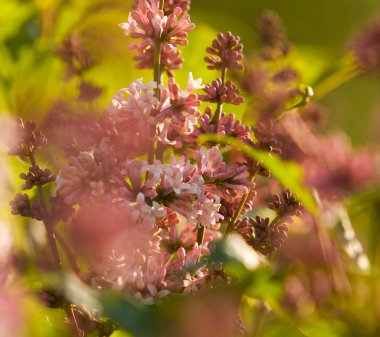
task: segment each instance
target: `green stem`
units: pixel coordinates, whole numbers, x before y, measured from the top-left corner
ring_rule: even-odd
[[[160,88],[161,82],[161,71],[162,73],[161,64],[161,36],[155,37],[154,50],[154,80],[157,84],[155,91],[155,95],[158,100],[160,100],[161,92]],[[154,138],[156,131],[156,126],[152,125],[150,129],[150,134],[152,139],[152,143],[150,148],[148,152],[148,164],[153,164],[155,156],[155,145]],[[164,1],[160,0],[159,3],[159,7],[161,10],[163,9]]]
[[[203,244],[203,242],[205,234],[205,227],[201,225],[200,226],[198,229],[197,234],[197,242],[199,246]]]
[[[216,134],[218,131],[219,122],[222,110],[222,102],[219,100],[218,99],[217,106],[214,117],[215,124],[215,128],[214,130]],[[222,87],[224,87],[225,83],[226,74],[227,72],[227,68],[223,68],[222,71],[221,77],[222,83]]]
[[[56,242],[56,239],[53,227],[50,221],[49,216],[44,198],[42,187],[41,184],[37,186],[39,200],[43,213],[43,223],[47,234],[48,240],[53,256],[56,268],[58,272],[62,272],[62,264],[60,259],[58,250]],[[36,167],[36,161],[32,152],[29,156],[31,163],[32,167]]]
[[[266,320],[268,316],[269,311],[267,307],[264,302],[265,301],[259,300],[256,310],[256,314],[255,316],[253,330],[251,335],[252,337],[256,337],[260,336]]]
[[[269,226],[273,226],[279,224],[277,223],[281,220],[281,216],[277,215],[271,222]]]
[[[248,192],[243,196],[241,201],[232,219],[231,220],[227,225],[224,236],[224,240],[226,240],[231,232],[233,231],[234,227],[235,224],[248,198],[250,191],[251,193],[251,188],[249,188]],[[255,175],[253,174],[252,174],[249,179],[252,183],[253,180]]]
[[[80,279],[82,279],[82,277],[80,273],[80,269],[75,257],[74,253],[71,250],[69,246],[65,241],[63,237],[62,237],[57,233],[55,233],[56,240],[64,252],[73,270]]]
[[[315,87],[315,91],[314,100],[318,100],[324,97],[331,92],[343,84],[362,73],[361,70],[355,65],[351,65],[350,67],[341,69],[328,77],[321,82]]]
[[[161,81],[161,39],[162,38],[158,37],[155,39],[154,62],[154,81],[156,82],[157,86],[155,90],[155,95],[158,100],[160,99],[161,93],[160,87]],[[153,164],[155,156],[155,143],[154,138],[156,131],[156,126],[152,125],[150,129],[150,134],[152,139],[152,143],[148,153],[148,164]]]

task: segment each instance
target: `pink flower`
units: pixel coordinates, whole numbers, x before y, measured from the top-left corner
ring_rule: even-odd
[[[120,89],[112,99],[112,106],[110,107],[111,115],[116,121],[121,121],[126,119],[132,123],[133,122],[137,128],[143,128],[148,124],[155,125],[157,121],[153,115],[153,111],[158,108],[159,101],[155,96],[154,89],[158,87],[156,82],[150,82],[147,84],[143,83],[142,78],[135,81],[127,88]]]
[[[164,217],[167,211],[158,203],[154,201],[152,202],[152,206],[148,205],[145,200],[145,197],[143,193],[138,193],[136,200],[136,202],[131,204],[126,207],[131,207],[131,220],[138,225],[149,227],[153,227],[158,219]]]
[[[216,196],[220,196],[228,202],[233,202],[234,198],[248,193],[249,187],[255,185],[247,179],[246,172],[246,166],[241,164],[231,168],[225,163],[223,162],[223,158],[218,148],[214,146],[210,150],[206,151],[203,147],[196,153],[197,167],[199,173],[201,173],[205,181],[205,191]]]
[[[204,89],[206,95],[202,95],[202,100],[215,103],[217,102],[226,103],[237,105],[241,104],[245,100],[239,96],[240,92],[230,81],[227,81],[223,87],[221,79],[216,79],[211,84],[207,84]]]
[[[179,45],[185,45],[188,43],[187,38],[187,32],[194,28],[194,24],[190,22],[190,16],[186,13],[189,6],[185,1],[180,2],[177,7],[174,3],[170,4],[166,3],[164,8],[165,12],[158,8],[159,0],[139,0],[129,16],[128,21],[118,25],[124,30],[126,35],[130,35],[133,38],[143,39],[140,42],[132,43],[130,49],[138,52],[138,56],[134,57],[135,60],[139,61],[138,68],[153,68],[154,60],[154,50],[157,45],[157,39],[161,47],[161,56],[162,70],[166,70],[171,75],[171,71],[180,67],[183,61],[179,56],[179,52],[175,47]]]
[[[216,69],[221,70],[230,69],[239,70],[243,69],[241,62],[243,58],[243,46],[240,42],[240,37],[234,36],[231,32],[227,32],[225,35],[221,33],[218,34],[217,39],[213,40],[212,47],[208,47],[206,51],[213,56],[206,56],[205,61],[211,64],[207,67],[210,69]]]
[[[125,34],[129,35],[133,38],[152,39],[159,38],[163,41],[171,44],[174,46],[188,44],[186,39],[188,31],[194,29],[194,24],[191,23],[189,15],[183,12],[181,8],[177,7],[167,16],[165,16],[163,11],[159,10],[158,5],[158,0],[148,0],[146,1],[139,1],[136,9],[131,12],[128,19],[128,23],[121,23],[120,27],[125,30]]]
[[[207,197],[203,197],[200,201],[198,211],[199,209],[199,214],[197,218],[199,224],[206,227],[210,227],[213,229],[218,230],[220,226],[220,221],[224,219],[222,215],[218,213],[221,205],[220,202],[220,198],[216,197],[212,200],[208,199]]]

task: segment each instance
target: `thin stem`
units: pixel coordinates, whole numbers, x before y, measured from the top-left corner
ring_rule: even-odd
[[[160,86],[161,84],[161,71],[162,73],[161,64],[161,36],[155,37],[154,50],[154,81],[156,82],[157,86],[155,90],[155,95],[158,100],[160,100],[161,92]],[[150,129],[150,134],[152,139],[152,143],[150,148],[148,152],[148,164],[153,164],[155,156],[155,143],[154,138],[156,131],[156,125],[152,125]],[[164,0],[159,0],[159,7],[161,11],[163,8]]]
[[[326,77],[319,81],[317,83],[314,87],[314,91],[315,93],[313,99],[318,100],[322,98],[346,82],[359,75],[363,72],[359,65],[356,57],[352,53],[348,53],[338,60],[337,64],[332,69],[331,73]]]
[[[58,250],[56,242],[56,239],[53,227],[50,221],[49,216],[44,198],[42,187],[43,186],[39,185],[37,187],[40,204],[44,215],[43,218],[43,222],[47,235],[49,244],[54,258],[55,266],[58,272],[62,272],[62,264],[60,259]],[[36,167],[36,163],[33,152],[29,156],[31,163],[32,167]]]
[[[66,244],[62,238],[55,234],[53,227],[50,221],[50,217],[46,205],[41,185],[37,186],[38,195],[43,213],[43,219],[42,221],[45,227],[51,251],[52,251],[56,268],[59,273],[63,274],[61,259],[60,259],[57,245],[57,241],[59,241],[63,250],[64,250],[67,255],[71,264],[75,260],[73,255]],[[71,325],[74,329],[77,336],[79,337],[83,336],[83,332],[78,326],[76,321],[75,316],[72,310],[70,310],[70,306],[63,306]],[[33,153],[30,153],[29,156],[30,162],[33,168],[37,165],[36,160]],[[79,269],[75,262],[75,268],[73,264],[72,265],[75,272]]]
[[[233,217],[229,223],[227,225],[224,236],[224,240],[226,240],[234,228],[236,221],[240,215],[241,212],[248,198],[249,194],[251,191],[251,187],[250,187],[247,193],[243,196],[241,201]],[[252,182],[255,176],[254,174],[251,174],[249,181]]]
[[[73,253],[68,245],[62,237],[57,233],[55,233],[55,236],[57,241],[61,247],[65,254],[73,270],[79,278],[83,279],[82,278],[80,274],[80,269]]]
[[[318,100],[322,98],[343,84],[355,77],[359,75],[362,71],[355,65],[350,65],[349,67],[341,69],[328,77],[318,84],[315,88],[315,93],[314,100]]]
[[[202,245],[203,243],[203,242],[205,235],[205,226],[202,226],[202,225],[198,228],[197,235],[197,241],[198,245]]]
[[[155,94],[158,100],[160,97],[161,91],[159,87],[161,83],[161,37],[157,37],[155,40],[154,60],[154,80],[157,84],[157,88],[155,90]]]
[[[251,336],[253,337],[259,337],[265,324],[265,322],[268,316],[269,311],[268,308],[262,300],[259,300],[256,311],[256,314],[254,322],[253,330]]]
[[[217,106],[214,117],[215,124],[215,128],[214,130],[216,134],[218,131],[219,122],[222,110],[222,102],[219,100],[218,99]],[[223,88],[225,84],[225,80],[227,71],[227,68],[223,68],[222,71],[221,77],[222,83],[222,88]]]
[[[201,246],[203,243],[205,235],[205,226],[200,225],[199,229],[198,227],[197,236],[197,240],[198,246]],[[201,255],[199,255],[198,259],[198,263],[200,261],[201,257]]]
[[[282,217],[279,215],[277,215],[271,222],[269,226],[273,226],[278,224],[278,223],[281,219]]]

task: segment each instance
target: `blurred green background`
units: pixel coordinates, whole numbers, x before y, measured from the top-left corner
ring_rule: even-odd
[[[128,46],[129,42],[117,24],[127,20],[131,1],[121,0],[0,0],[0,11],[0,109],[3,113],[18,114],[31,119],[41,119],[61,101],[69,102],[73,110],[90,111],[100,110],[108,105],[113,93],[139,77],[151,80],[151,72],[136,70]],[[259,1],[237,0],[193,0],[191,16],[197,27],[190,35],[190,46],[182,48],[186,62],[177,76],[180,83],[184,82],[190,70],[196,78],[202,76],[205,82],[212,80],[215,74],[206,70],[203,62],[204,50],[217,32],[230,30],[241,36],[247,54],[253,52],[258,44],[255,28],[255,22],[263,10],[269,9],[277,12],[282,18],[290,39],[296,47],[292,55],[295,63],[303,74],[305,84],[311,84],[343,55],[351,36],[380,10],[380,0],[322,0],[315,2],[296,0],[275,0]],[[325,97],[323,101],[330,111],[328,130],[342,129],[348,133],[355,145],[376,141],[379,137],[376,128],[380,107],[380,81],[378,75],[366,75],[351,81]],[[57,55],[57,50],[62,47],[64,40],[73,35],[78,37],[83,47],[92,57],[93,65],[77,76],[65,77],[66,65]],[[79,78],[101,88],[103,93],[97,100],[90,103],[78,102]]]

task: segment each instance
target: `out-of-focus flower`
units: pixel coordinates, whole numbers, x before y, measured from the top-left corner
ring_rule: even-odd
[[[25,315],[22,309],[22,294],[11,293],[9,289],[6,289],[0,286],[0,335],[4,337],[12,337],[23,336],[23,332],[25,319]]]
[[[25,315],[23,311],[23,302],[22,304],[23,297],[21,292],[15,287],[9,287],[9,281],[11,262],[11,256],[13,245],[13,240],[11,232],[6,223],[0,222],[0,335],[6,337],[20,336],[25,326]]]
[[[354,40],[351,45],[351,47],[355,54],[357,58],[359,65],[362,69],[366,71],[371,70],[380,70],[380,15],[370,24],[361,31]]]
[[[41,220],[43,216],[41,207],[38,201],[36,200],[35,199],[32,203],[30,200],[27,194],[24,194],[18,193],[13,200],[12,199],[9,203],[11,207],[12,211],[11,211],[13,215],[18,215],[26,217],[34,218],[38,220]]]
[[[229,292],[217,291],[213,293],[205,293],[201,296],[195,297],[189,297],[184,304],[179,313],[179,317],[180,330],[169,335],[172,337],[180,335],[184,337],[188,337],[196,335],[200,337],[230,337],[236,335],[236,320],[238,316],[238,299],[236,295]]]
[[[257,149],[265,151],[272,152],[277,154],[281,154],[281,144],[278,139],[277,132],[278,134],[279,125],[275,122],[273,122],[270,120],[260,122],[253,127],[252,127],[256,140],[254,145]]]
[[[88,82],[82,81],[81,82],[79,86],[79,94],[78,99],[82,101],[89,102],[97,98],[102,94],[103,90],[102,88],[94,84]]]
[[[26,181],[24,185],[22,187],[23,190],[27,190],[32,188],[35,186],[41,186],[48,183],[55,181],[55,176],[51,176],[51,172],[48,168],[43,170],[37,165],[29,168],[29,171],[26,175],[25,173],[20,174],[20,178]]]
[[[294,69],[289,67],[285,67],[276,72],[272,77],[273,82],[281,84],[282,83],[287,83],[298,80],[299,79],[299,75],[297,71]]]
[[[57,177],[56,193],[64,200],[67,205],[72,205],[86,201],[92,196],[94,197],[105,194],[106,190],[109,190],[109,182],[111,178],[112,169],[115,165],[114,159],[109,154],[103,153],[104,155],[97,156],[96,154],[100,152],[98,148],[93,152],[82,152],[76,157],[72,156],[68,165],[64,166],[60,171]]]
[[[278,15],[274,12],[270,11],[264,11],[260,18],[256,21],[256,26],[260,35],[260,38],[263,50],[262,51],[262,58],[269,60],[274,60],[286,56],[289,52],[291,48],[290,44],[287,40],[284,28],[283,28],[281,20]]]
[[[359,190],[367,185],[377,177],[376,168],[376,158],[370,150],[353,150],[350,143],[344,135],[338,134],[326,137],[318,137],[308,124],[306,123],[296,114],[290,113],[280,121],[283,134],[281,142],[286,139],[287,143],[282,154],[288,159],[295,160],[299,162],[303,165],[305,174],[305,181],[308,185],[316,188],[322,197],[331,199],[342,198],[350,192]]]
[[[232,70],[242,70],[243,68],[241,62],[243,58],[243,46],[240,42],[240,38],[238,36],[234,36],[231,32],[227,32],[225,35],[221,33],[218,34],[217,39],[213,40],[212,46],[207,48],[206,51],[213,56],[206,56],[205,61],[209,64],[208,68],[212,70],[214,69],[221,70],[231,69]]]
[[[65,39],[61,45],[56,50],[57,55],[66,63],[66,73],[68,77],[78,74],[94,66],[96,62],[92,57],[92,56],[85,47],[81,38],[78,34],[73,34]]]
[[[29,121],[24,123],[22,119],[18,117],[17,122],[17,126],[15,132],[15,137],[11,141],[9,145],[9,155],[19,156],[19,157],[23,158],[32,154],[37,150],[45,145],[47,141],[45,137],[41,132],[41,131],[36,129],[36,123]]]
[[[190,8],[190,0],[164,0],[164,4],[163,8],[165,15],[167,15],[173,12],[173,11],[176,7],[180,7],[185,14]]]

